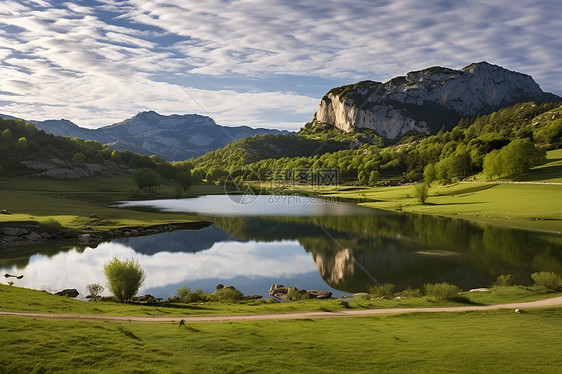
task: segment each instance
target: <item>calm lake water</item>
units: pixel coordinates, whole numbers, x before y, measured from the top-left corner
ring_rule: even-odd
[[[14,285],[53,292],[66,288],[77,288],[85,297],[87,283],[105,283],[103,264],[114,257],[138,259],[148,276],[139,294],[149,293],[157,297],[171,297],[181,285],[213,291],[217,283],[233,285],[244,293],[266,295],[271,284],[276,283],[308,289],[329,289],[337,296],[366,291],[368,286],[378,283],[395,283],[397,291],[410,286],[419,288],[428,282],[451,282],[464,289],[488,286],[499,274],[512,274],[517,282],[528,283],[532,272],[542,270],[561,272],[562,268],[562,237],[558,235],[472,224],[465,221],[417,215],[388,213],[324,199],[284,196],[256,196],[246,200],[224,196],[204,196],[199,198],[122,203],[127,207],[149,207],[178,212],[195,213],[213,222],[212,226],[196,231],[179,231],[102,243],[95,248],[83,247],[40,246],[23,250],[0,252],[0,273],[23,274],[23,279],[14,281]]]

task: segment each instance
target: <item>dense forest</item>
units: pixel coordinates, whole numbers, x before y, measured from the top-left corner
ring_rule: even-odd
[[[562,144],[562,103],[534,103],[530,102],[518,104],[478,118],[463,118],[449,131],[441,130],[436,135],[426,136],[419,134],[404,137],[396,144],[384,143],[381,138],[368,130],[354,133],[347,133],[327,125],[314,122],[305,125],[296,137],[260,136],[240,140],[192,161],[196,169],[204,170],[210,179],[218,181],[236,169],[247,167],[255,172],[261,179],[268,178],[272,170],[302,170],[337,169],[342,182],[374,185],[391,180],[407,182],[438,180],[445,183],[463,179],[483,171],[490,177],[506,177],[515,178],[529,168],[544,161],[547,150],[560,148]]]

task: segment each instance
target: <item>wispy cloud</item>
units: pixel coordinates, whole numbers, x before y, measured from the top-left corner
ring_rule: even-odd
[[[377,1],[308,1],[290,2],[278,0],[234,1],[136,0],[120,1],[108,0],[67,2],[7,0],[0,3],[0,52],[2,72],[0,91],[1,112],[36,119],[66,117],[81,125],[98,126],[130,117],[140,110],[152,109],[165,114],[202,112],[201,105],[218,123],[297,128],[312,117],[321,96],[333,86],[368,79],[384,81],[408,71],[438,65],[459,68],[471,63],[484,60],[532,75],[545,90],[562,94],[562,70],[559,62],[562,56],[562,21],[555,15],[562,14],[562,3],[555,1],[528,2],[521,0],[486,2],[472,0],[463,2]],[[285,76],[304,84],[277,85]],[[220,87],[226,78],[229,84]]]

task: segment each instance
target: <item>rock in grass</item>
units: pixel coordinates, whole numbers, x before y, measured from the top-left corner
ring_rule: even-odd
[[[65,289],[61,291],[56,293],[56,295],[63,296],[65,296],[75,298],[79,295],[79,292],[75,289]]]

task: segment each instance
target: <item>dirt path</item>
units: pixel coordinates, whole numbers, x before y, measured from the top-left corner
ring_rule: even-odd
[[[480,311],[506,309],[521,309],[562,306],[562,296],[530,302],[502,304],[495,305],[477,306],[445,307],[423,308],[402,308],[380,309],[354,310],[347,310],[332,312],[308,312],[273,314],[266,314],[223,316],[187,316],[165,317],[121,316],[112,316],[88,314],[77,315],[69,314],[30,313],[18,312],[6,312],[0,311],[0,315],[34,318],[39,318],[71,320],[110,321],[143,322],[178,322],[183,319],[186,322],[216,322],[239,321],[252,321],[286,319],[319,318],[364,316],[388,314],[418,313],[423,312],[447,312]]]

